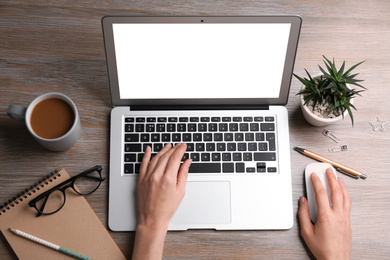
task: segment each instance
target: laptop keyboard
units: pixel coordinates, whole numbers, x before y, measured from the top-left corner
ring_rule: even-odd
[[[191,158],[192,162],[188,173],[277,173],[277,151],[275,128],[275,116],[246,117],[192,117],[124,117],[124,174],[138,174],[146,146],[152,147],[152,158],[168,143],[187,143],[187,150],[181,161]]]

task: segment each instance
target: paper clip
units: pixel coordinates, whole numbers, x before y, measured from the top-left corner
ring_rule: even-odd
[[[334,152],[347,151],[348,149],[347,145],[343,145],[339,147],[333,147],[328,149],[330,153],[331,152]]]
[[[377,130],[384,132],[385,130],[384,126],[386,123],[386,121],[380,120],[379,117],[375,117],[376,120],[374,121],[369,122],[369,123],[372,127],[373,132],[374,131],[379,131]],[[377,127],[376,127],[375,123],[379,123],[381,125]]]
[[[329,130],[325,129],[323,132],[324,135],[328,137],[332,140],[337,143],[341,140],[336,136]]]

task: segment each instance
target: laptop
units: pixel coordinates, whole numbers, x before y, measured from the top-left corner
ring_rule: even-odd
[[[110,128],[109,205],[108,220],[110,229],[114,231],[135,231],[137,223],[136,191],[139,169],[146,146],[152,146],[152,157],[167,143],[187,143],[187,150],[182,160],[192,158],[184,199],[169,224],[169,230],[207,229],[226,230],[283,230],[293,227],[293,213],[288,116],[286,108],[301,25],[301,18],[297,16],[196,16],[153,17],[107,16],[102,19],[102,23],[112,105]]]

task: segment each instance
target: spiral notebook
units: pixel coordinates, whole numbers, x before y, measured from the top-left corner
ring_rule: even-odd
[[[54,172],[17,196],[8,201],[0,210],[0,230],[19,259],[74,259],[66,255],[18,236],[10,232],[8,228],[18,229],[42,239],[46,240],[93,259],[126,259],[116,244],[94,212],[84,197],[76,193],[71,189],[66,189],[66,202],[63,208],[58,212],[52,215],[43,216],[37,217],[37,213],[35,209],[28,206],[29,201],[45,191],[70,178],[68,174],[64,169],[58,172]]]

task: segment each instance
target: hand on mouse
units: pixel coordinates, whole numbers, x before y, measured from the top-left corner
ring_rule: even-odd
[[[146,149],[140,169],[138,185],[138,208],[139,214],[133,253],[133,259],[161,259],[165,237],[170,220],[181,202],[184,196],[189,167],[192,160],[187,160],[180,166],[181,160],[186,150],[186,144],[179,144],[173,147],[168,143],[150,162],[151,152],[150,146]]]
[[[332,207],[330,207],[326,191],[317,175],[313,173],[310,177],[313,185],[316,196],[316,200],[318,208],[318,217],[317,222],[313,225],[310,219],[309,212],[309,207],[306,199],[302,196],[299,201],[300,206],[298,214],[301,227],[301,234],[310,250],[317,259],[349,259],[352,246],[352,231],[350,221],[350,213],[352,203],[346,187],[340,176],[337,180],[330,167],[326,173],[331,192]]]

